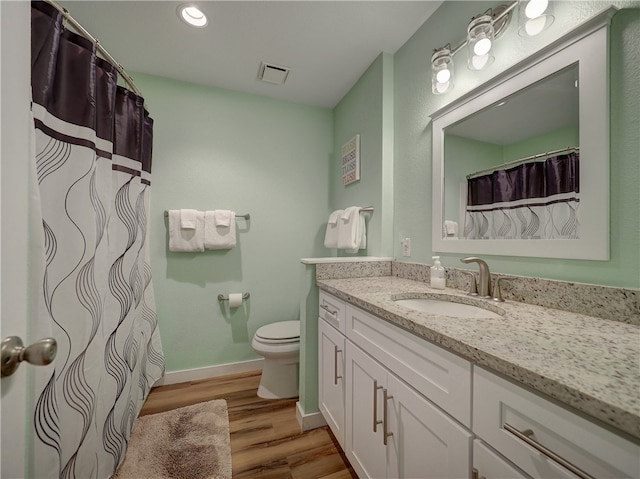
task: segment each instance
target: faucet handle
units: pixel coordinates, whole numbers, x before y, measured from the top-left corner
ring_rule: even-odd
[[[471,271],[463,271],[461,272],[468,275],[471,277],[469,290],[467,294],[471,296],[478,296],[477,282],[475,273]]]
[[[502,298],[502,297],[500,285],[500,281],[510,281],[516,278],[508,277],[498,277],[495,282],[494,294],[493,301],[502,302],[506,301]]]

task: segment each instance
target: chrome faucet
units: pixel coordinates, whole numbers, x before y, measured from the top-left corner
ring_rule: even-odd
[[[477,263],[479,267],[478,289],[478,293],[479,297],[484,298],[492,298],[492,290],[491,277],[488,265],[485,261],[477,257],[468,257],[460,260],[461,262],[466,263]]]

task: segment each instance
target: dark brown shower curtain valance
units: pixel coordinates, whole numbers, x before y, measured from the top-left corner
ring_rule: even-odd
[[[115,154],[142,162],[142,171],[151,172],[151,161],[153,121],[144,107],[144,99],[127,89],[117,85],[117,69],[107,61],[97,56],[96,47],[92,42],[80,35],[64,29],[62,25],[62,14],[52,6],[44,2],[32,2],[32,43],[31,48],[32,70],[32,88],[33,102],[41,106],[58,119],[93,130],[98,138],[113,143]],[[110,158],[110,152],[100,151],[100,155]],[[94,143],[93,147],[96,151],[100,148]]]

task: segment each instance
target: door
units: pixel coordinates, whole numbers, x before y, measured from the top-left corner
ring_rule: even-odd
[[[387,386],[389,398],[387,419],[389,423],[388,428],[392,435],[388,439],[388,477],[405,479],[418,478],[469,478],[471,470],[472,434],[425,398],[390,372],[387,378]]]
[[[319,354],[319,408],[341,447],[344,449],[344,414],[345,404],[344,355],[345,337],[337,330],[328,324],[325,320],[320,318],[318,322]]]
[[[356,346],[346,341],[346,367],[345,376],[347,388],[346,395],[346,455],[360,478],[373,478],[378,479],[386,477],[387,454],[383,436],[384,422],[383,415],[384,411],[383,403],[387,372],[382,366]]]
[[[29,113],[30,87],[30,2],[0,2],[0,56],[1,60],[0,95],[1,114],[0,119],[0,262],[1,266],[0,285],[0,333],[2,338],[9,336],[20,336],[26,345],[36,339],[28,336],[28,314],[27,289],[29,194],[28,188],[30,148],[30,117]],[[10,479],[27,477],[25,440],[28,417],[28,409],[26,392],[31,366],[22,365],[15,374],[1,380],[0,420],[1,438],[0,474],[2,478]]]

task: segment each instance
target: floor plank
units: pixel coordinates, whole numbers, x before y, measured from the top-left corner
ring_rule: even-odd
[[[153,414],[214,399],[225,399],[228,405],[233,469],[233,479],[358,479],[327,426],[301,433],[296,417],[295,406],[297,399],[269,400],[258,398],[256,394],[260,379],[260,371],[157,387],[153,389],[143,407],[140,415]]]

